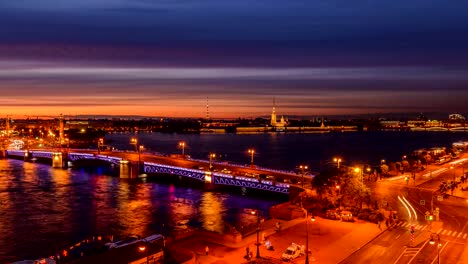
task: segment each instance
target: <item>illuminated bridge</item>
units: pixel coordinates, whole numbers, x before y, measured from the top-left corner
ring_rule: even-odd
[[[227,168],[238,175],[233,175],[224,173],[204,170],[203,166],[208,167],[208,161],[204,161],[185,159],[164,157],[146,153],[124,152],[102,152],[98,153],[92,150],[71,150],[67,152],[50,150],[6,150],[4,154],[8,158],[23,159],[26,161],[42,161],[50,164],[56,168],[66,168],[73,165],[74,162],[85,161],[99,161],[107,163],[119,168],[119,176],[122,178],[136,178],[143,174],[153,177],[157,177],[157,175],[173,175],[187,178],[204,183],[207,186],[215,187],[218,186],[232,186],[244,188],[262,190],[272,192],[288,194],[290,191],[291,184],[253,177],[241,176],[241,172],[249,175],[268,174],[274,177],[285,179],[298,178],[301,177],[295,174],[265,169],[259,169],[242,166],[238,166],[221,163],[213,163],[213,169]]]

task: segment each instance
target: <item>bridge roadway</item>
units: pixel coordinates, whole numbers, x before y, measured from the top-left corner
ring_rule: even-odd
[[[224,185],[242,187],[282,193],[290,193],[290,187],[295,187],[294,194],[302,188],[310,188],[312,178],[308,176],[306,177],[292,173],[252,166],[246,166],[231,164],[224,162],[212,162],[212,172],[208,171],[209,161],[203,160],[195,160],[182,157],[170,157],[159,155],[152,153],[144,153],[121,151],[106,151],[98,153],[98,150],[72,149],[42,149],[40,150],[7,150],[4,154],[8,157],[24,158],[25,161],[30,161],[38,158],[51,160],[52,166],[57,167],[61,167],[66,166],[67,162],[63,159],[65,155],[72,162],[83,159],[97,160],[103,160],[120,166],[119,176],[125,178],[137,177],[135,176],[143,173],[154,174],[173,174],[190,178],[210,184],[210,188],[216,185]],[[137,166],[139,160],[142,166]]]
[[[297,184],[291,184],[293,185],[302,186],[302,179],[304,179],[304,187],[310,187],[312,178],[309,176],[304,176],[277,170],[273,170],[257,167],[235,165],[224,162],[212,162],[213,171],[220,172],[224,169],[231,171],[231,174],[235,176],[240,176],[257,178],[261,175],[266,175],[275,177],[275,181],[280,182],[284,182],[290,184],[293,182]],[[208,170],[209,166],[209,161],[189,159],[180,157],[168,157],[142,152],[140,155],[141,162],[151,162],[160,164],[180,167],[190,169],[195,169]],[[138,162],[139,158],[139,154],[134,152],[114,151],[101,151],[99,155],[104,155],[117,157],[134,162]],[[82,150],[74,149],[73,152],[78,152],[94,154],[98,154],[98,151],[88,150]]]

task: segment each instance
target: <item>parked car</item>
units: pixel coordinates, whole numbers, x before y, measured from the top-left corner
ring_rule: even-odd
[[[329,219],[338,220],[342,219],[341,218],[341,217],[338,211],[336,210],[328,210],[326,211],[326,215],[325,217]]]
[[[282,255],[282,260],[283,260],[287,261],[292,260],[300,256],[305,254],[304,250],[304,246],[299,245],[295,243],[292,243],[285,251]]]
[[[354,219],[352,213],[349,211],[342,211],[340,215],[342,221],[350,221],[348,222],[354,221]]]

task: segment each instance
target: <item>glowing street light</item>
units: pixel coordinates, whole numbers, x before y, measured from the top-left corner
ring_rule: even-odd
[[[148,260],[149,250],[146,245],[142,245],[138,246],[138,251],[141,252],[146,252],[146,263],[148,264]]]
[[[185,150],[184,152],[186,144],[186,143],[182,141],[181,142],[180,141],[178,145],[182,150],[182,156],[185,156]]]
[[[251,213],[253,215],[257,215],[257,230],[256,228],[257,235],[257,241],[255,245],[257,246],[256,258],[260,258],[260,253],[259,248],[260,244],[259,240],[260,224],[260,211],[256,210],[252,210]]]
[[[130,140],[130,144],[133,145],[135,145],[135,152],[139,151],[138,150],[138,145],[137,147],[138,141],[138,139],[136,138],[131,138]]]
[[[100,154],[101,145],[105,144],[104,143],[104,139],[103,138],[99,138],[98,141],[98,154]]]
[[[361,184],[363,184],[363,170],[361,168],[357,167],[355,167],[354,170],[355,173],[360,173],[361,177]]]
[[[342,162],[341,158],[334,158],[333,161],[337,163],[337,167],[339,170],[340,166],[341,161]]]
[[[308,166],[306,165],[300,165],[299,167],[301,171],[301,176],[302,188],[304,188],[304,175],[306,170],[308,170]]]
[[[212,165],[212,159],[216,158],[216,154],[214,153],[209,153],[209,169],[211,170],[213,166]]]
[[[255,150],[253,149],[248,149],[248,153],[249,153],[251,157],[251,161],[250,162],[252,166],[254,163],[254,158]]]

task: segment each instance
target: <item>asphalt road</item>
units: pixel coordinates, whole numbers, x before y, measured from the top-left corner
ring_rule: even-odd
[[[392,263],[396,264],[437,263],[437,246],[429,243],[431,234],[436,242],[439,236],[441,241],[440,252],[440,263],[457,263],[464,251],[468,246],[468,200],[450,196],[438,202],[438,187],[441,181],[453,180],[453,177],[462,175],[464,169],[461,165],[450,170],[450,163],[440,166],[432,166],[431,170],[436,171],[442,168],[447,168],[437,175],[428,175],[426,171],[416,175],[416,181],[406,182],[403,176],[399,179],[382,181],[370,184],[373,196],[384,203],[390,208],[397,211],[401,222],[394,229],[388,230],[346,259],[342,263]],[[431,201],[433,197],[433,208],[439,208],[441,222],[437,228],[431,227],[430,222],[425,220],[425,213],[431,211]],[[410,225],[419,227],[415,234],[415,242],[411,243]],[[415,210],[405,207],[398,197],[405,198]],[[413,215],[415,211],[418,219]]]

